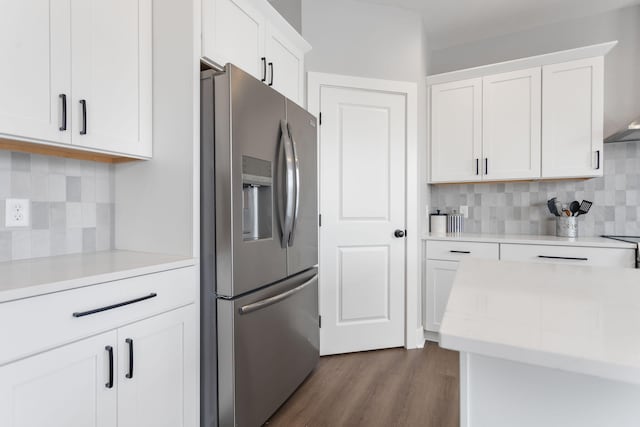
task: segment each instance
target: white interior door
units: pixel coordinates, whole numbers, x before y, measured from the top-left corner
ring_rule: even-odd
[[[395,230],[405,230],[405,161],[406,139],[406,98],[404,94],[344,87],[320,86],[320,104],[322,119],[320,130],[320,212],[322,216],[320,231],[320,312],[323,320],[320,335],[320,354],[331,354],[403,346],[404,342],[405,238],[394,237]]]

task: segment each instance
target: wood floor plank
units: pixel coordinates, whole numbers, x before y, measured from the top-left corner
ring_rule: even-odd
[[[455,427],[459,426],[459,368],[458,353],[442,349],[436,344],[428,342],[424,349],[413,350],[391,349],[322,357],[317,368],[286,403],[277,411],[265,425],[272,427],[327,427],[354,426],[381,427],[396,426]]]

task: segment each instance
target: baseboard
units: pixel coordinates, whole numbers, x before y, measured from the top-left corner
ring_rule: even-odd
[[[424,330],[422,331],[423,335],[423,339],[426,341],[435,342],[435,343],[439,343],[440,339],[439,333],[431,331]]]
[[[416,329],[416,348],[423,348],[425,344],[425,340],[423,327],[421,326]]]

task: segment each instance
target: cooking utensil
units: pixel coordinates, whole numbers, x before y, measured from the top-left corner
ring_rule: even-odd
[[[547,205],[550,212],[552,214],[556,216],[560,216],[556,206],[556,199],[555,197],[549,200],[548,199]]]
[[[573,215],[571,216],[576,216],[576,213],[579,211],[580,207],[580,203],[576,201],[572,201],[569,207],[569,209]]]
[[[562,216],[563,215],[562,212],[564,210],[564,206],[563,205],[559,200],[555,199],[555,201],[556,211],[558,212],[558,216]]]
[[[568,209],[563,209],[563,211],[562,211],[564,215],[568,217],[572,216],[571,213],[572,212]]]
[[[578,211],[578,213],[576,216],[582,215],[588,213],[593,203],[591,201],[583,200]]]

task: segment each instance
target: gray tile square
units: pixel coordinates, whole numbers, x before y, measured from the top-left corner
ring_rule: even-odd
[[[14,171],[31,171],[31,158],[29,154],[20,152],[11,152],[11,169]]]
[[[69,202],[80,202],[82,193],[81,192],[81,178],[78,176],[66,176],[66,200]]]
[[[48,202],[32,202],[31,207],[31,225],[33,229],[38,230],[44,230],[49,228],[49,214],[50,208]]]
[[[82,239],[82,252],[96,252],[96,228],[84,228],[82,232],[83,232]]]

